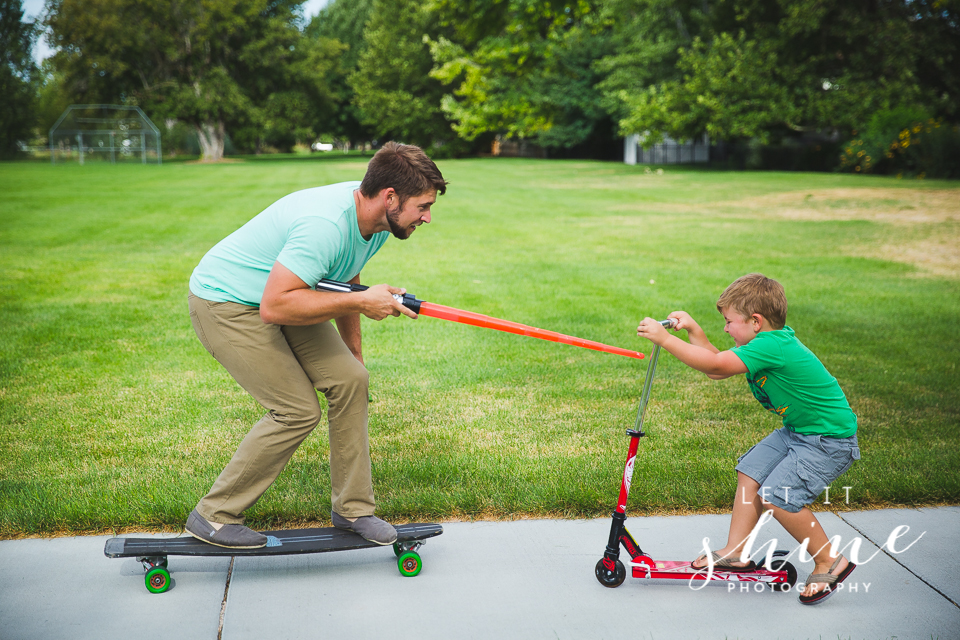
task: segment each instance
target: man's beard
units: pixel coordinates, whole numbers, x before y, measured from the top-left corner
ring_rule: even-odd
[[[400,226],[399,220],[401,208],[399,205],[394,209],[388,209],[386,215],[390,229],[390,230],[395,238],[402,240],[408,239],[412,232],[412,229]]]

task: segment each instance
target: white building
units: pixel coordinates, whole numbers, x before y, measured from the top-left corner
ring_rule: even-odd
[[[710,161],[710,138],[705,134],[699,139],[683,142],[679,142],[665,135],[662,141],[645,150],[641,144],[646,134],[633,134],[626,137],[624,143],[624,162],[631,165],[640,164],[674,164],[705,163]]]

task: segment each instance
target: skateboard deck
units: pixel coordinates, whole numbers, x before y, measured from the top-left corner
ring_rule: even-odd
[[[238,557],[306,554],[391,546],[373,543],[352,532],[330,527],[261,532],[269,539],[265,547],[250,549],[240,549],[220,547],[201,541],[187,534],[172,538],[112,538],[107,540],[104,549],[104,554],[110,558],[135,557],[142,563],[146,572],[145,580],[147,589],[154,593],[162,593],[170,587],[170,580],[167,556],[215,556]],[[398,538],[392,546],[398,559],[398,567],[404,576],[416,576],[419,572],[423,563],[416,551],[426,539],[443,534],[442,525],[433,523],[416,523],[396,526]]]
[[[188,534],[174,538],[111,538],[106,541],[104,552],[110,558],[177,555],[190,556],[253,556],[301,554],[377,547],[382,546],[366,540],[355,533],[332,528],[321,528],[273,531],[261,532],[268,537],[267,546],[254,549],[235,549],[215,546],[197,539]],[[442,525],[417,523],[396,526],[398,536],[397,543],[417,541],[442,534]]]

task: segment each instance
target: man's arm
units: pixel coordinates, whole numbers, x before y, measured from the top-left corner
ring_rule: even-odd
[[[418,315],[405,307],[392,296],[396,293],[403,294],[405,290],[384,284],[373,286],[365,291],[348,293],[318,292],[277,261],[269,275],[261,301],[260,316],[264,323],[294,326],[306,326],[353,314],[362,314],[374,320],[381,320],[388,316],[399,316],[401,313],[415,319]]]
[[[360,317],[359,313],[353,313],[336,318],[336,325],[341,338],[360,363],[363,364],[361,330]],[[360,280],[359,275],[348,282],[351,284],[359,284]]]

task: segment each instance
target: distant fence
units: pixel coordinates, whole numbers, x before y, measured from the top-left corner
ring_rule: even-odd
[[[492,143],[491,148],[491,155],[499,157],[547,158],[547,154],[546,149],[531,142],[526,140],[510,139],[498,135]]]
[[[729,143],[721,141],[712,143],[707,135],[695,140],[681,142],[665,137],[663,141],[645,149],[640,144],[640,136],[635,134],[624,138],[624,164],[707,164],[713,167],[737,170],[752,169],[795,171],[831,171],[836,168],[840,152],[840,141],[815,136],[791,140],[775,145],[762,145],[754,141]]]
[[[624,163],[629,164],[681,164],[708,163],[711,159],[711,147],[709,138],[705,133],[700,139],[683,142],[679,142],[668,137],[664,137],[663,141],[647,148],[640,145],[640,134],[633,134],[625,138],[624,147]]]

